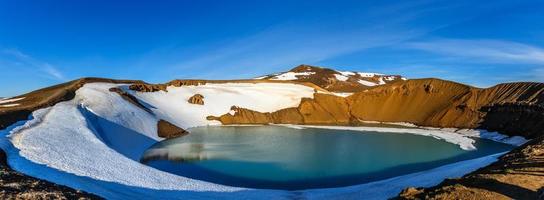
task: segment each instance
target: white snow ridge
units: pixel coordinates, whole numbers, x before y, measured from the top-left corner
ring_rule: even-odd
[[[291,199],[295,198],[308,199],[384,199],[395,196],[402,189],[408,186],[422,187],[435,185],[445,178],[457,177],[495,161],[500,154],[459,162],[425,171],[380,181],[347,187],[296,191],[270,190],[233,187],[193,179],[172,174],[139,163],[139,156],[149,147],[161,139],[157,135],[157,121],[163,119],[183,128],[212,125],[219,125],[219,122],[205,120],[208,115],[218,116],[230,112],[233,105],[263,112],[271,112],[285,108],[298,106],[302,98],[312,98],[314,89],[303,85],[288,83],[238,83],[206,84],[197,86],[167,87],[168,92],[161,91],[145,93],[127,90],[127,84],[89,83],[80,88],[72,100],[55,104],[51,107],[34,111],[30,120],[20,122],[0,132],[0,136],[7,137],[10,141],[0,140],[0,147],[6,151],[9,165],[14,169],[28,175],[96,194],[107,199]],[[475,148],[469,132],[452,133],[444,130],[426,130],[414,128],[410,130],[404,129],[399,132],[430,136],[456,144],[461,148],[469,150]],[[108,90],[113,87],[120,87],[134,96],[151,110],[151,114],[126,101],[118,94]],[[196,94],[204,95],[204,105],[188,104],[187,99]],[[297,75],[311,73],[311,72],[287,73],[276,76],[279,80],[290,80]],[[316,127],[318,128],[353,129],[349,127]],[[396,131],[382,128],[372,131]],[[288,125],[293,128],[315,127]]]
[[[316,73],[314,72],[288,72],[278,75],[274,76],[271,80],[296,80],[298,79],[297,76],[306,76],[311,75]]]

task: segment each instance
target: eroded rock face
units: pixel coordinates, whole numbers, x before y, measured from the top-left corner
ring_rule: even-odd
[[[299,106],[298,109],[301,114],[304,118],[304,122],[308,124],[331,124],[346,125],[350,123],[351,116],[350,115],[349,106],[345,98],[333,95],[317,93],[315,93],[313,99],[304,99]]]
[[[167,85],[165,84],[149,84],[141,83],[137,83],[129,86],[129,89],[136,91],[143,92],[150,92],[163,91],[167,92]]]
[[[189,104],[190,103],[193,104],[204,105],[204,96],[203,96],[200,94],[196,94],[192,96],[188,99]]]
[[[206,119],[213,120],[218,120],[225,124],[267,124],[271,123],[280,124],[333,124],[344,125],[350,123],[350,118],[348,104],[344,98],[327,94],[315,93],[313,99],[309,98],[303,98],[300,105],[296,108],[288,108],[269,113],[268,112],[264,113],[234,106],[231,108],[231,112],[218,117],[210,116]]]
[[[183,136],[189,134],[187,131],[181,128],[180,128],[173,124],[167,121],[161,119],[157,124],[158,132],[158,136],[162,138],[171,138]]]
[[[167,85],[170,86],[178,87],[185,86],[196,86],[206,84],[207,81],[203,80],[175,80],[168,82]]]
[[[345,125],[356,124],[361,121],[402,122],[408,122],[423,126],[466,128],[479,128],[497,131],[509,135],[518,135],[530,138],[538,137],[544,128],[544,83],[520,83],[502,84],[486,89],[476,88],[453,82],[436,79],[420,79],[418,80],[409,80],[375,87],[371,89],[356,93],[348,97],[341,97],[327,94],[315,93],[313,98],[304,98],[298,107],[279,110],[271,113],[262,113],[241,108],[241,113],[232,115],[228,114],[213,118],[220,121],[224,124],[261,124],[272,123]]]
[[[225,114],[218,117],[214,116],[208,116],[207,119],[210,120],[217,120],[224,124],[265,124],[272,123],[273,121],[270,115],[270,113],[263,113],[247,109],[234,106],[232,106],[231,109],[230,113]]]
[[[354,118],[365,121],[406,122],[422,125],[431,126],[468,128],[478,122],[478,113],[474,108],[458,109],[456,107],[474,88],[464,85],[452,82],[435,79],[424,79],[420,80],[409,80],[402,83],[376,87],[376,88],[349,96],[347,100],[350,106],[350,111]]]

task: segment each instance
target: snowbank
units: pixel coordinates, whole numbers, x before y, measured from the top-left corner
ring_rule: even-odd
[[[422,126],[418,126],[414,124],[406,122],[388,122],[366,121],[360,121],[364,123],[377,124],[384,124],[402,126],[412,128],[416,128],[424,130],[439,131],[443,131],[448,132],[454,134],[459,134],[466,137],[470,137],[486,139],[515,146],[520,146],[528,141],[527,139],[521,136],[509,136],[502,134],[498,132],[490,132],[486,130],[478,129],[470,129],[448,128],[426,127]]]
[[[457,133],[472,137],[482,138],[504,143],[516,146],[519,146],[527,142],[528,140],[521,136],[512,136],[512,137],[498,133],[499,132],[490,132],[485,130],[477,129],[461,129],[454,131]]]
[[[346,93],[338,92],[333,92],[330,94],[336,95],[334,96],[347,97],[353,94],[354,93],[350,93],[344,92]]]
[[[384,74],[372,73],[358,72],[358,74],[362,77],[373,77],[378,75],[382,75]]]
[[[278,75],[274,76],[271,80],[296,80],[299,79],[295,76],[306,76],[311,75],[316,73],[314,72],[288,72]]]
[[[346,76],[338,74],[334,74],[335,78],[340,81],[347,81],[349,78]]]
[[[355,75],[355,73],[350,71],[335,71],[343,75],[344,76],[350,76]]]
[[[220,125],[221,122],[206,120],[206,116],[219,116],[231,111],[231,106],[236,106],[262,112],[271,112],[285,108],[296,107],[299,105],[301,98],[313,98],[314,89],[303,85],[287,83],[236,83],[214,84],[209,83],[204,85],[196,86],[175,87],[171,86],[167,88],[168,92],[161,91],[150,93],[145,93],[126,90],[146,104],[151,106],[151,110],[160,118],[171,122],[180,127],[185,128],[210,125]],[[199,94],[203,95],[204,105],[191,104],[186,101],[195,94]]]
[[[359,83],[366,86],[370,86],[370,87],[378,85],[378,84],[368,81],[364,80],[360,79],[362,80],[358,80],[358,84]]]

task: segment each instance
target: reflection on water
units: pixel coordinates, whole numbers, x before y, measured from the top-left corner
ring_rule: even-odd
[[[201,127],[190,130],[191,134],[183,137],[166,140],[154,145],[143,154],[142,161],[148,165],[164,171],[192,178],[234,186],[261,188],[290,189],[301,189],[345,186],[373,181],[429,169],[446,164],[501,152],[511,149],[511,146],[486,140],[476,140],[477,151],[464,151],[456,145],[429,137],[406,134],[385,133],[319,129],[297,129],[275,126],[253,126],[251,127]]]

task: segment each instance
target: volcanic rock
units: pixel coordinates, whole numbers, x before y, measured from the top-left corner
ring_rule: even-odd
[[[188,99],[188,100],[189,103],[193,104],[204,105],[203,97],[204,98],[201,94],[196,94],[192,96]]]
[[[138,99],[132,95],[126,92],[119,88],[115,88],[117,87],[113,88],[110,88],[109,90],[110,92],[114,92],[120,95],[123,99],[136,106],[144,110],[149,113],[152,113],[152,111],[141,103],[140,103]]]
[[[221,117],[209,116],[206,118],[209,120],[216,120],[220,121],[224,124],[266,124],[273,123],[273,121],[270,115],[270,113],[263,113],[235,106],[232,106],[230,112],[226,114],[219,116]]]
[[[183,136],[189,134],[187,131],[181,128],[180,128],[173,124],[167,121],[160,119],[157,124],[158,132],[158,136],[162,138],[171,138]]]
[[[140,83],[136,83],[138,84],[133,84],[129,86],[129,89],[136,91],[143,92],[150,92],[163,91],[167,92],[167,85],[165,84],[152,84]]]
[[[345,125],[350,123],[350,118],[348,104],[344,98],[328,94],[314,93],[314,98],[302,98],[300,105],[296,108],[288,108],[269,113],[264,113],[234,106],[231,109],[231,113],[224,114],[219,117],[210,116],[206,119],[213,120],[218,120],[225,124],[267,124],[271,123],[282,124],[330,124]]]
[[[101,197],[85,192],[77,190],[61,185],[31,177],[15,171],[8,166],[6,160],[6,153],[0,148],[0,199],[78,199],[82,200],[91,199],[102,199]]]

